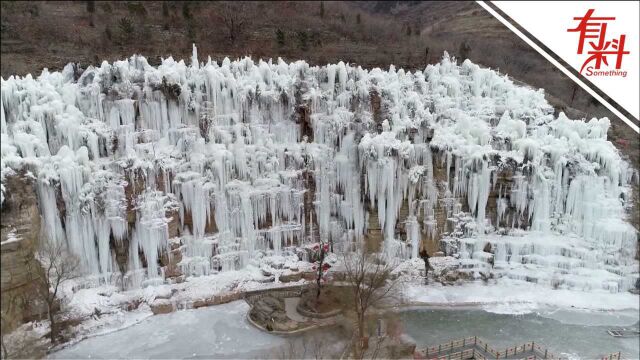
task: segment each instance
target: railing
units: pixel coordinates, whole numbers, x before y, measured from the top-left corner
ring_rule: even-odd
[[[535,358],[536,352],[536,346],[534,342],[530,342],[522,345],[517,345],[513,347],[508,348],[503,351],[497,351],[495,355],[496,359],[502,358],[506,358],[506,357],[522,353],[533,352]],[[542,351],[541,355],[546,359],[552,359],[553,357],[551,353],[550,354],[545,348],[543,353]],[[539,346],[537,347],[542,349]]]
[[[523,359],[529,360],[542,359],[557,359],[556,356],[545,348],[532,342],[514,346],[501,350],[496,350],[484,341],[475,336],[472,337],[454,340],[421,350],[428,359],[442,359],[446,360],[455,359],[468,359],[472,358],[485,360],[488,356],[495,359],[503,359],[520,354],[530,354]],[[605,356],[602,360],[620,360],[620,353],[616,353]],[[469,349],[465,349],[461,351],[453,352],[457,349],[465,348],[466,347],[472,347]]]
[[[426,354],[427,358],[430,354],[436,354],[450,351],[454,349],[467,346],[476,344],[477,338],[475,337],[471,337],[467,338],[449,341],[451,342],[441,344],[437,346],[426,348]]]
[[[602,356],[602,360],[620,360],[622,359],[621,354],[621,352],[616,352],[618,353],[612,353],[607,355],[603,357]]]
[[[538,345],[534,345],[533,351],[535,355],[542,357],[544,359],[559,359],[555,355],[548,351],[548,349],[544,348],[543,347]]]

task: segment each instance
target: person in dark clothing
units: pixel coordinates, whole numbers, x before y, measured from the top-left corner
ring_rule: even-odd
[[[419,255],[423,260],[425,264],[425,284],[428,283],[428,272],[431,267],[429,260],[429,256],[428,253],[425,248],[424,248],[420,250]]]

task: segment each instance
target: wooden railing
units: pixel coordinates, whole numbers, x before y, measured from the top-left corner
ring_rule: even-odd
[[[622,359],[621,354],[621,352],[616,352],[618,353],[612,353],[607,355],[603,357],[602,356],[602,360],[620,360]]]
[[[530,353],[531,355],[525,358],[528,360],[535,359],[557,359],[557,357],[546,349],[532,342],[514,346],[501,350],[497,350],[493,348],[487,343],[477,337],[470,337],[451,341],[427,348],[422,350],[428,359],[482,359],[486,359],[485,354],[495,359],[503,359],[520,354]],[[607,357],[602,360],[619,360],[615,353]],[[470,349],[466,349],[462,351],[453,352],[455,349],[468,347],[469,346],[473,347]],[[444,356],[443,353],[449,353]]]
[[[449,341],[451,342],[441,344],[437,346],[426,348],[426,352],[427,358],[431,354],[436,354],[450,351],[454,349],[476,344],[477,338],[475,337],[471,337],[467,338]]]

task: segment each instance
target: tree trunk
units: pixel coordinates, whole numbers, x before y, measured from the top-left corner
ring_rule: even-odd
[[[48,308],[48,313],[50,324],[50,335],[51,343],[54,344],[56,343],[57,333],[57,328],[55,322],[53,311],[53,304],[47,304]]]
[[[4,339],[4,334],[2,334],[2,335],[0,338],[0,342],[2,347],[3,359],[8,359],[8,353]]]
[[[366,339],[365,324],[364,318],[365,320],[364,314],[358,314],[358,340],[356,346],[356,358],[360,359],[364,359],[364,353],[368,346],[368,339]]]
[[[325,244],[321,243],[320,252],[320,256],[318,270],[317,278],[316,280],[317,284],[317,288],[316,301],[318,300],[321,294],[321,283],[323,272],[323,266],[325,254],[324,251],[324,245]]]

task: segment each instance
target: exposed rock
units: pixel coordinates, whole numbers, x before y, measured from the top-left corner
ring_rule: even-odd
[[[193,308],[197,309],[197,308],[210,306],[219,304],[219,303],[216,298],[217,297],[210,297],[208,298],[195,300],[193,303]]]
[[[294,330],[299,327],[299,323],[290,319],[286,314],[283,299],[278,298],[268,295],[266,295],[255,301],[250,311],[250,315],[251,320],[268,331],[289,331]]]
[[[0,234],[1,248],[1,260],[0,275],[1,281],[0,294],[3,312],[7,311],[7,316],[2,320],[7,322],[8,328],[13,328],[26,320],[40,317],[44,312],[43,305],[33,302],[35,289],[31,286],[33,279],[33,272],[39,264],[35,259],[33,254],[38,244],[38,239],[40,231],[40,219],[33,179],[22,174],[7,176],[3,181],[5,198],[1,208]]]
[[[163,266],[165,278],[170,279],[177,278],[183,275],[182,269],[178,265],[182,259],[182,252],[179,242],[170,242],[170,248],[171,250],[167,253],[163,253],[160,261]]]
[[[242,297],[242,293],[238,292],[231,292],[222,294],[218,295],[215,295],[204,299],[200,299],[193,302],[193,308],[197,308],[211,306],[226,303],[233,301],[238,300]]]
[[[173,304],[170,300],[166,299],[155,299],[150,305],[150,307],[154,315],[170,313],[174,311],[175,309],[174,305]]]
[[[183,275],[183,274],[181,270],[178,266],[174,264],[170,264],[164,268],[164,273],[166,278],[176,278]]]
[[[276,276],[272,275],[265,278],[257,280],[257,282],[262,283],[268,283],[273,282],[275,281],[275,277]]]
[[[274,274],[270,271],[266,269],[262,268],[261,269],[260,268],[262,275],[268,277],[273,275]]]
[[[294,282],[298,281],[302,279],[302,273],[298,272],[294,273],[284,274],[280,275],[279,280],[284,283],[290,282]]]
[[[125,310],[126,311],[132,311],[138,308],[142,301],[138,299],[136,299],[125,303],[121,305],[121,309]]]

